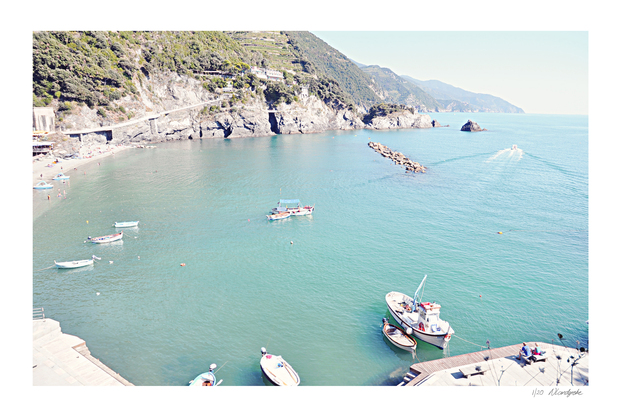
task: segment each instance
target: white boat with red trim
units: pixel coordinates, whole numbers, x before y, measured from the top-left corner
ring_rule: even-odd
[[[299,199],[280,199],[277,207],[272,209],[272,213],[275,214],[275,213],[288,212],[295,216],[310,215],[314,210],[314,206],[302,206]]]
[[[118,233],[94,238],[88,237],[88,240],[93,243],[99,244],[104,243],[115,242],[113,241],[121,240],[123,236],[123,232]]]
[[[271,355],[267,353],[266,349],[262,346],[261,350],[262,356],[260,362],[261,370],[272,383],[278,386],[298,386],[300,382],[299,374],[280,356]]]
[[[441,349],[445,348],[450,340],[454,331],[448,322],[439,318],[441,305],[434,302],[422,302],[422,291],[419,298],[418,292],[423,288],[427,276],[426,275],[416,291],[413,298],[398,292],[391,292],[386,295],[386,302],[389,310],[396,321],[400,323],[403,328],[412,330],[411,335],[418,339],[433,345]]]

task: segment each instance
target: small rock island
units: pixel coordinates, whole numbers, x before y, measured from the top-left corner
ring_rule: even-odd
[[[461,131],[467,131],[474,132],[483,131],[487,131],[486,129],[482,129],[477,123],[472,121],[473,120],[468,120],[468,122],[461,127]]]
[[[384,157],[389,158],[397,164],[402,165],[406,167],[406,172],[410,171],[417,173],[426,173],[426,168],[418,163],[413,161],[406,157],[401,153],[390,150],[387,146],[375,142],[369,141],[368,146],[380,154]]]

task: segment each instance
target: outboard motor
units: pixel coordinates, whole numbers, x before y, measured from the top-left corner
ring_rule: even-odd
[[[261,351],[262,356],[266,355],[267,353],[267,352],[265,348],[264,346],[263,348],[262,346]]]

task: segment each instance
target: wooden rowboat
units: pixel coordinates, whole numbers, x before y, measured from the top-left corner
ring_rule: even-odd
[[[123,232],[118,233],[94,238],[89,237],[88,240],[89,240],[93,243],[99,244],[102,243],[106,243],[113,242],[119,240],[121,240],[123,236]]]
[[[291,213],[289,212],[282,212],[278,213],[267,215],[267,218],[270,220],[278,220],[287,218],[291,216]]]
[[[289,364],[280,356],[278,356],[267,354],[266,350],[263,346],[261,349],[262,356],[260,362],[260,364],[262,371],[269,380],[274,384],[278,386],[298,386],[300,382],[299,376],[290,364]]]
[[[417,346],[417,342],[411,337],[401,328],[397,326],[390,324],[389,323],[387,318],[383,318],[383,327],[382,331],[385,336],[391,343],[397,347],[410,352],[413,353],[415,352]]]

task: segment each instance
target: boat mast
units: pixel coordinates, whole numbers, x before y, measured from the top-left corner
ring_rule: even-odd
[[[426,274],[424,278],[418,287],[414,295],[414,300],[413,307],[415,310],[417,306],[420,302],[421,297],[422,299],[422,294],[424,293],[424,284],[427,277],[427,275]],[[418,293],[421,289],[422,287],[423,289],[423,293],[422,292],[420,298],[417,298],[418,294]]]

